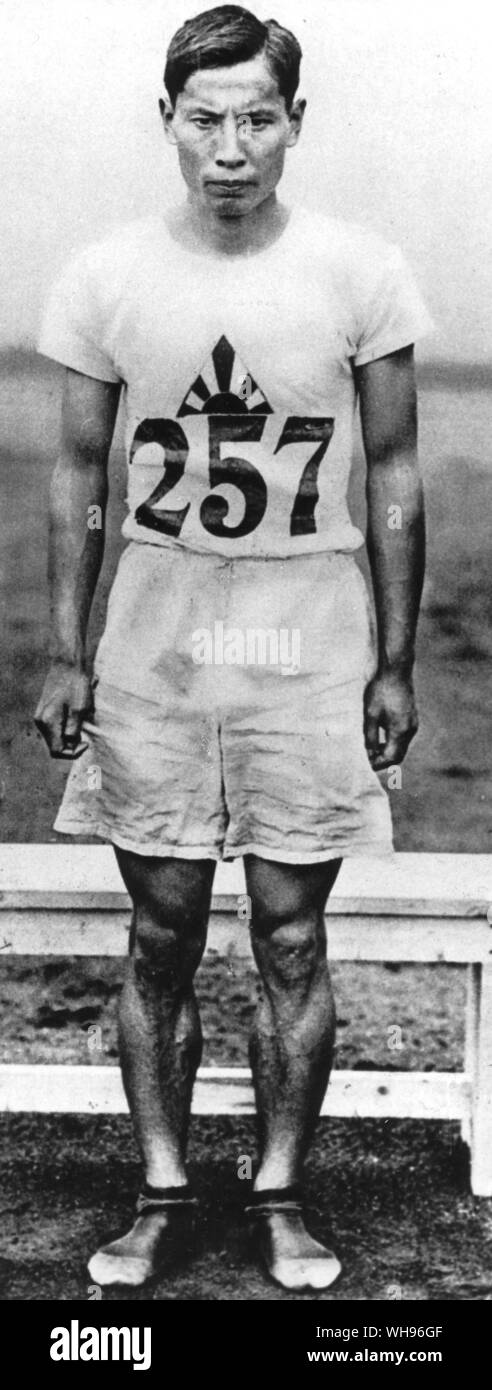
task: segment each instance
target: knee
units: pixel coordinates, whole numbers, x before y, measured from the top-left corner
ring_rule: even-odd
[[[288,911],[277,910],[273,912],[260,912],[252,924],[252,943],[261,973],[269,984],[281,987],[308,987],[321,969],[326,969],[326,950],[323,915],[315,912],[293,914]]]
[[[195,919],[191,922],[185,909],[181,910],[177,905],[167,905],[159,910],[153,904],[136,908],[133,953],[134,966],[137,983],[142,986],[158,985],[171,991],[178,991],[191,981],[203,953],[205,938],[205,924]]]

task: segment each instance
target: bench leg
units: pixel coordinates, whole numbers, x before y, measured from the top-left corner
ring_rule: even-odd
[[[467,1031],[465,1055],[465,1067],[472,1080],[472,1103],[471,1124],[463,1126],[463,1136],[467,1142],[471,1142],[471,1188],[475,1196],[492,1196],[492,959],[469,967],[467,1013]]]
[[[466,971],[466,995],[464,1069],[474,1088],[476,1078],[478,1047],[479,1011],[481,979],[481,964],[469,964]],[[461,1124],[461,1135],[464,1142],[471,1151],[472,1143],[472,1105],[470,1112]]]

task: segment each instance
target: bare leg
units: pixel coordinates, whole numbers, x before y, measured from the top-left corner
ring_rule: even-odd
[[[120,1008],[120,1056],[125,1089],[144,1166],[146,1183],[150,1189],[186,1189],[185,1153],[193,1085],[201,1054],[201,1028],[192,982],[204,950],[214,868],[213,861],[158,860],[116,850],[122,876],[133,901],[134,913],[130,960]],[[99,1283],[142,1284],[155,1270],[160,1260],[164,1236],[186,1210],[179,1206],[172,1209],[156,1209],[139,1216],[130,1233],[98,1251],[89,1265],[91,1276]]]
[[[335,1030],[335,1013],[327,964],[324,913],[325,902],[338,874],[341,860],[313,866],[294,866],[273,863],[250,856],[246,861],[247,885],[252,901],[252,944],[262,983],[262,996],[251,1041],[251,1061],[257,1104],[262,1159],[254,1192],[288,1188],[300,1181],[303,1160],[310,1142],[329,1079]],[[341,1269],[335,1257],[307,1234],[300,1211],[264,1211],[258,1218],[263,1255],[274,1278],[288,1288],[328,1287]]]

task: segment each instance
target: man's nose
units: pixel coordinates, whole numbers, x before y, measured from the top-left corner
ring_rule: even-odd
[[[243,166],[246,162],[246,157],[243,145],[243,133],[242,129],[235,120],[224,122],[219,137],[216,156],[216,163],[221,167],[225,166],[237,168]]]

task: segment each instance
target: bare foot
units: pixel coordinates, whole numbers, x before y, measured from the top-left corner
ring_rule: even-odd
[[[264,1208],[250,1213],[254,1222],[255,1242],[270,1275],[276,1282],[286,1289],[294,1291],[327,1289],[341,1273],[341,1265],[335,1254],[310,1236],[306,1228],[300,1211],[275,1211]]]
[[[100,1248],[90,1260],[88,1266],[90,1277],[100,1286],[120,1285],[139,1287],[165,1268],[171,1273],[187,1248],[189,1238],[193,1228],[193,1215],[182,1210],[178,1212],[166,1210],[149,1212],[138,1216],[130,1231],[120,1238]]]

